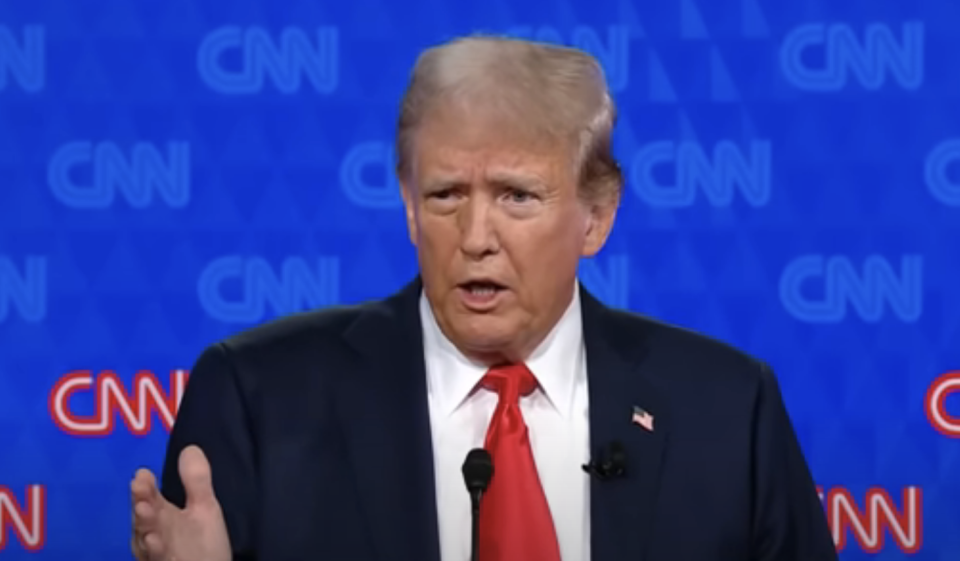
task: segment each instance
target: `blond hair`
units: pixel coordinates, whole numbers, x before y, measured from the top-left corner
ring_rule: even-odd
[[[397,173],[406,178],[410,170],[414,137],[418,127],[430,112],[443,102],[455,101],[493,111],[514,123],[573,145],[575,152],[573,156],[581,197],[591,202],[610,197],[619,198],[623,183],[622,172],[612,152],[612,134],[616,118],[616,108],[608,89],[602,68],[595,58],[581,50],[557,45],[496,36],[470,36],[428,49],[418,58],[402,101],[396,139]]]

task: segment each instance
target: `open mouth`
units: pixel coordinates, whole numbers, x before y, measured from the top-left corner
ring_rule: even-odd
[[[482,297],[487,296],[491,296],[505,289],[506,287],[495,282],[483,280],[481,281],[472,281],[460,284],[460,288],[473,296]]]

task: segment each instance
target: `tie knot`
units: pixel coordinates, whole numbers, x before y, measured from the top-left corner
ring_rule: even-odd
[[[487,372],[481,382],[484,387],[498,393],[501,399],[505,399],[514,402],[518,402],[520,396],[527,396],[537,388],[537,380],[525,364],[520,363],[494,367]]]

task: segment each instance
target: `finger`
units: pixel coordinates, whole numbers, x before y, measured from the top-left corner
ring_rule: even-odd
[[[133,555],[137,561],[159,561],[160,557],[150,553],[144,536],[135,536],[131,538],[131,548]],[[155,545],[154,547],[159,547]]]
[[[152,472],[144,468],[140,468],[136,473],[134,478],[131,482],[131,496],[134,503],[138,500],[154,501],[159,498],[159,493],[156,478]]]
[[[134,507],[134,531],[141,534],[151,531],[156,528],[159,518],[158,511],[153,504],[146,502],[138,502]]]
[[[211,468],[205,456],[199,447],[191,445],[184,449],[179,458],[179,472],[185,490],[187,507],[196,506],[215,505],[216,501],[212,484],[212,477]]]
[[[133,505],[130,510],[132,527],[135,534],[141,534],[149,530],[153,529],[156,523],[156,517],[155,513],[156,509],[154,502],[137,497],[144,493],[132,492],[134,497],[133,501]]]
[[[151,533],[144,536],[142,540],[144,550],[148,559],[148,560],[161,559],[164,557],[165,551],[165,545],[158,533]]]
[[[139,522],[137,515],[138,509],[149,507],[145,512],[148,516],[163,508],[163,497],[160,496],[160,492],[157,488],[157,482],[153,474],[146,470],[141,470],[130,484],[130,494],[131,498],[135,524]]]

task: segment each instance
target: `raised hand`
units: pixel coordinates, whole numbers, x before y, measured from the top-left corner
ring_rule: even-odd
[[[133,519],[132,551],[138,561],[231,561],[231,549],[225,521],[219,504],[214,494],[210,464],[198,446],[187,446],[178,457],[178,468],[186,496],[185,508],[181,509],[168,501],[160,494],[155,475],[147,469],[138,470],[131,484]]]

